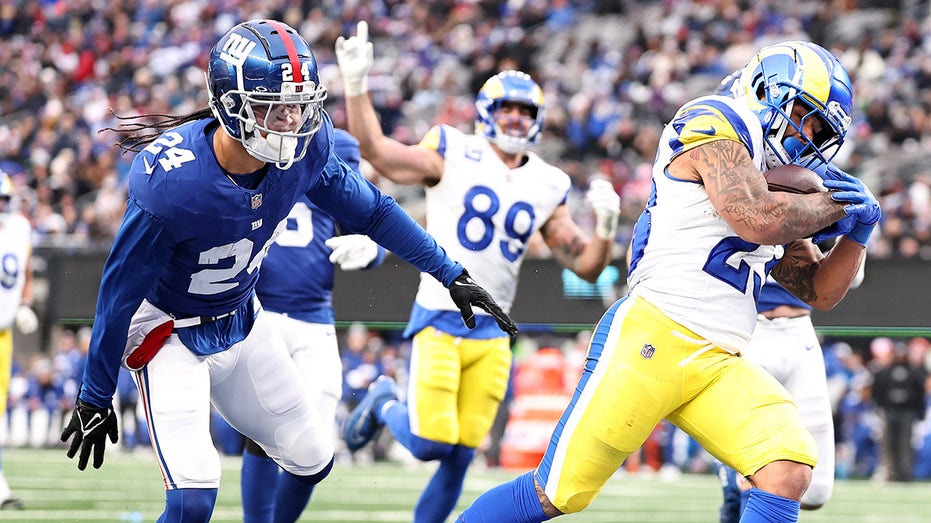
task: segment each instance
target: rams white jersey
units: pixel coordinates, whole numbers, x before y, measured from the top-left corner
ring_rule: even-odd
[[[6,329],[12,324],[21,301],[26,272],[28,258],[31,248],[31,227],[27,219],[18,213],[0,214],[0,329]]]
[[[738,353],[749,341],[756,322],[756,300],[767,274],[783,254],[782,246],[759,245],[741,239],[713,207],[703,184],[674,178],[668,174],[667,167],[675,157],[700,145],[723,139],[738,141],[745,146],[757,167],[764,171],[763,138],[759,120],[737,100],[719,96],[710,96],[697,99],[683,106],[663,131],[653,169],[651,197],[635,228],[632,257],[628,280],[632,295],[642,296],[674,320],[726,350]]]
[[[516,291],[519,271],[526,251],[528,240],[566,199],[572,181],[567,174],[530,152],[523,166],[513,169],[505,165],[485,137],[465,134],[449,126],[441,125],[431,128],[419,145],[438,151],[445,158],[445,171],[439,183],[426,189],[426,229],[447,252],[451,258],[461,263],[478,283],[487,290],[505,312],[510,311]],[[430,310],[459,311],[451,300],[448,290],[428,275],[422,274],[416,301],[417,305]]]

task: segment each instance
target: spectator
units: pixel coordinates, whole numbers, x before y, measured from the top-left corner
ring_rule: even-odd
[[[883,454],[887,480],[899,482],[912,480],[912,470],[914,463],[914,450],[912,444],[912,437],[915,424],[925,416],[925,382],[926,374],[924,369],[910,363],[908,357],[908,346],[903,342],[894,342],[891,361],[875,373],[872,389],[875,402],[883,421]]]

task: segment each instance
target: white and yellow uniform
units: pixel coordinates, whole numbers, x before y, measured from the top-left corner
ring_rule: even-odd
[[[439,152],[445,159],[445,171],[439,183],[426,189],[426,229],[448,253],[470,271],[478,284],[485,288],[506,313],[511,309],[516,291],[518,276],[529,239],[565,200],[571,185],[568,175],[528,151],[526,163],[513,170],[505,165],[485,137],[465,134],[449,126],[440,125],[430,129],[419,145]],[[414,337],[408,401],[412,433],[433,441],[477,447],[490,428],[499,403],[505,394],[511,361],[509,339],[489,315],[479,311],[475,330],[466,328],[448,290],[429,276],[422,274],[411,318],[405,333]]]
[[[31,250],[31,226],[26,218],[16,213],[0,214],[0,413],[5,411],[12,365],[13,339],[13,324],[22,299],[23,290],[26,280],[27,264]]]
[[[584,373],[577,389],[534,476],[556,508],[566,513],[584,510],[625,458],[642,444],[659,421],[666,418],[692,436],[717,458],[748,476],[774,460],[789,460],[815,465],[815,443],[803,427],[796,408],[786,390],[767,372],[739,355],[749,341],[757,320],[755,301],[766,275],[784,253],[782,247],[753,244],[740,238],[714,208],[702,184],[670,177],[666,169],[675,157],[708,142],[721,139],[736,140],[746,147],[757,167],[764,171],[760,121],[740,103],[731,99],[712,95],[686,103],[663,131],[653,169],[653,193],[635,228],[629,280],[630,294],[610,307],[594,330]]]

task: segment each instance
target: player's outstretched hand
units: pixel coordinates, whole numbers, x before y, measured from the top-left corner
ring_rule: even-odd
[[[475,319],[472,306],[478,306],[493,316],[500,328],[510,336],[515,336],[519,330],[513,321],[499,306],[488,293],[485,289],[474,282],[467,271],[464,271],[455,279],[449,287],[450,296],[460,310],[465,325],[470,328],[475,328]]]
[[[379,255],[379,246],[366,235],[349,235],[335,236],[326,240],[324,244],[332,250],[328,260],[345,271],[351,271],[367,268]]]
[[[73,434],[73,439],[67,453],[69,459],[73,458],[80,448],[78,469],[83,471],[86,467],[90,456],[93,450],[93,468],[100,468],[103,462],[106,440],[109,436],[110,441],[115,444],[118,440],[118,433],[116,415],[111,407],[99,408],[78,399],[74,410],[68,423],[63,430],[61,436],[61,441],[65,443]]]
[[[846,204],[844,208],[847,215],[836,223],[839,234],[843,234],[862,245],[866,245],[872,231],[882,216],[881,208],[877,200],[868,187],[860,180],[842,171],[834,169],[832,174],[836,175],[837,179],[825,179],[824,184],[831,193],[832,198],[836,201]]]
[[[615,191],[611,183],[606,180],[597,179],[590,182],[586,196],[591,205],[596,217],[595,235],[602,239],[613,240],[616,236],[620,211],[620,197]]]
[[[368,26],[366,21],[360,21],[357,25],[356,35],[348,38],[338,37],[335,44],[335,52],[339,69],[342,77],[346,96],[355,96],[367,93],[368,89],[367,84],[368,74],[374,62],[373,44],[368,41]]]

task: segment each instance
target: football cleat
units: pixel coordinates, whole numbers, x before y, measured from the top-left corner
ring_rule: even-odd
[[[25,505],[23,501],[17,498],[10,497],[0,502],[0,510],[25,510]]]
[[[396,384],[393,378],[386,376],[381,376],[369,385],[366,395],[350,414],[345,426],[343,436],[348,449],[353,452],[360,449],[373,439],[383,425],[377,417],[378,410],[388,401],[397,399]]]

